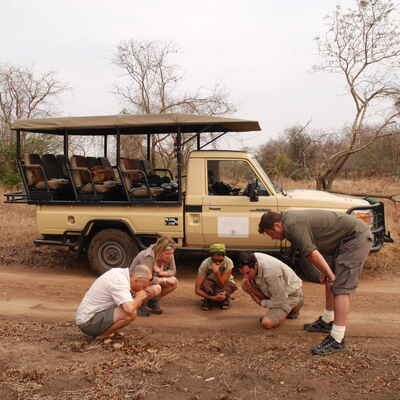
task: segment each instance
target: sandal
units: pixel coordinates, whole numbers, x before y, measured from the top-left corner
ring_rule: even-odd
[[[224,310],[230,309],[231,305],[230,303],[230,299],[228,298],[224,300],[220,306],[221,309]]]
[[[211,308],[211,306],[208,300],[209,299],[202,299],[201,304],[201,310],[205,311],[209,311]]]

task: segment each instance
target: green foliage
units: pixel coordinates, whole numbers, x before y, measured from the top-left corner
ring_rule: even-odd
[[[21,181],[20,177],[16,170],[17,169],[5,168],[0,167],[0,185],[6,188],[12,188],[17,187],[20,185],[20,181]]]
[[[284,175],[283,176],[287,175],[289,171],[293,168],[293,162],[286,153],[282,152],[280,152],[276,154],[274,161],[274,167],[276,171],[276,175],[280,176]]]
[[[16,145],[15,141],[8,142],[0,139],[0,184],[6,187],[17,187],[21,182],[16,162]],[[55,153],[59,151],[61,147],[61,140],[57,137],[49,135],[34,135],[30,134],[22,138],[23,146],[23,153],[30,153],[42,154],[49,153]]]

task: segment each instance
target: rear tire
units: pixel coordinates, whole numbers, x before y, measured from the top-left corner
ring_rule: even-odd
[[[128,267],[136,255],[139,251],[138,245],[132,237],[124,231],[117,229],[104,229],[95,235],[93,239],[91,240],[88,251],[88,258],[91,268],[95,271],[97,275],[100,275],[112,268]]]

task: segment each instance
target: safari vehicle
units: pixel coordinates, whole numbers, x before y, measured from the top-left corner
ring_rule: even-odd
[[[279,211],[310,208],[343,211],[359,217],[370,225],[375,237],[373,251],[379,250],[390,237],[386,234],[384,204],[374,200],[353,198],[316,191],[296,190],[286,192],[277,189],[254,157],[243,151],[204,150],[209,144],[228,132],[252,132],[261,130],[257,121],[182,114],[163,114],[159,115],[129,115],[19,120],[11,128],[16,131],[17,163],[22,179],[23,191],[5,194],[7,203],[26,203],[36,205],[38,228],[41,236],[33,242],[39,246],[65,246],[87,253],[91,267],[99,274],[113,267],[127,266],[136,253],[161,235],[168,235],[176,241],[179,250],[192,251],[206,250],[212,242],[224,242],[230,251],[252,250],[284,255],[292,266],[302,265],[304,279],[317,280],[318,274],[314,267],[297,257],[295,249],[291,249],[289,243],[277,241],[258,233],[258,225],[261,215],[270,210]],[[63,154],[23,154],[21,147],[21,132],[63,136]],[[152,134],[174,134],[176,164],[172,171],[150,165]],[[69,138],[75,135],[104,137],[104,157],[87,157],[69,154]],[[121,154],[121,139],[122,135],[145,135],[147,139],[147,160],[129,159]],[[192,142],[196,149],[190,153],[184,166],[182,148]],[[111,153],[115,159],[114,165],[110,164],[108,140],[110,136],[115,136],[115,147]]]

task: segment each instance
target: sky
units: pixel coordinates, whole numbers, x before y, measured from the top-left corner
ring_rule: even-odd
[[[351,121],[354,106],[346,93],[343,76],[312,72],[312,66],[320,62],[314,38],[324,31],[324,17],[335,9],[336,5],[352,6],[356,0],[250,0],[204,0],[200,1],[122,0],[106,1],[94,0],[2,0],[0,6],[1,23],[0,28],[1,46],[0,63],[32,67],[38,72],[55,71],[59,80],[68,84],[72,89],[59,101],[58,108],[61,116],[106,115],[119,113],[124,106],[112,92],[122,73],[111,62],[117,46],[122,41],[131,39],[173,41],[182,51],[176,61],[184,71],[184,88],[193,91],[200,87],[212,87],[217,83],[226,87],[237,110],[233,117],[260,121],[262,132],[239,135],[241,140],[233,140],[229,144],[232,148],[249,147],[254,149],[273,138],[277,138],[289,127],[311,121],[310,128],[314,130],[339,130]]]

